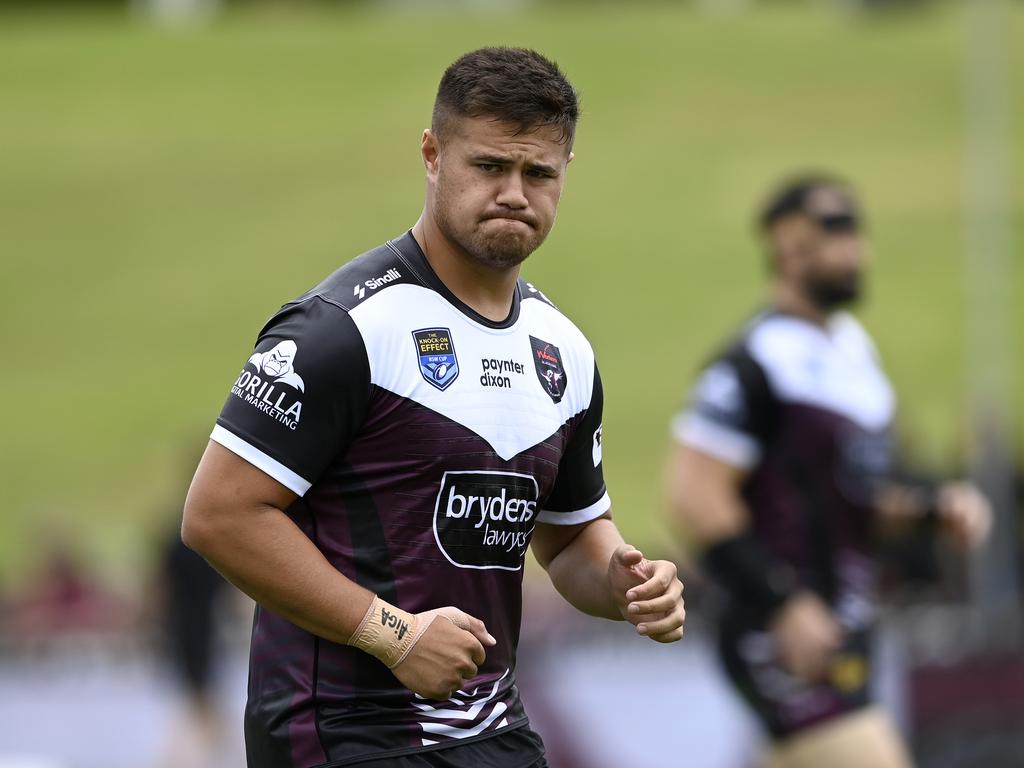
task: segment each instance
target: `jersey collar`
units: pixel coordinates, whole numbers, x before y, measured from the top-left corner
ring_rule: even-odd
[[[430,265],[410,229],[402,236],[388,243],[399,252],[412,271],[424,285],[436,291],[458,310],[476,323],[492,329],[506,329],[514,325],[518,319],[520,311],[521,294],[518,280],[513,295],[512,306],[508,316],[504,320],[494,321],[482,315],[459,299],[443,282]]]

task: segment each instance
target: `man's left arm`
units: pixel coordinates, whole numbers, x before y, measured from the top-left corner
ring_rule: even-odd
[[[547,571],[555,588],[576,608],[591,615],[616,620],[626,619],[636,626],[639,633],[661,642],[670,642],[681,638],[684,615],[682,589],[674,564],[667,561],[649,561],[637,550],[625,542],[611,518],[611,504],[603,477],[603,390],[600,374],[594,365],[590,400],[579,420],[561,458],[555,483],[537,520],[531,545],[536,558]]]
[[[685,612],[682,596],[683,586],[678,578],[675,565],[665,560],[651,561],[643,557],[642,553],[624,542],[609,513],[579,525],[555,525],[538,523],[531,542],[534,555],[548,573],[553,585],[568,602],[584,613],[614,620],[627,620],[636,627],[638,633],[664,644],[682,638]]]

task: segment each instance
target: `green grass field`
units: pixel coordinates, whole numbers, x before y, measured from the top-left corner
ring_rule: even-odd
[[[275,309],[341,263],[412,225],[421,208],[423,179],[417,153],[440,72],[458,53],[485,44],[528,44],[555,57],[582,91],[585,112],[558,224],[547,245],[527,263],[525,273],[577,321],[594,342],[607,388],[605,462],[620,525],[638,544],[657,543],[661,534],[659,477],[669,418],[699,363],[758,302],[764,273],[750,225],[753,206],[780,174],[808,167],[833,169],[853,179],[867,200],[874,248],[871,300],[862,315],[877,339],[901,397],[903,430],[919,455],[932,462],[954,461],[966,433],[964,360],[962,34],[956,6],[896,18],[864,19],[797,4],[725,18],[658,6],[626,13],[571,5],[563,10],[478,13],[248,10],[191,34],[162,32],[122,16],[0,15],[0,223],[5,374],[2,380],[4,513],[0,516],[0,575],[16,576],[34,561],[45,532],[59,525],[108,573],[128,581],[149,558],[151,538],[179,511],[188,471],[261,324]],[[1014,142],[1015,228],[1020,243],[1024,154]],[[1017,3],[1010,38],[1024,40],[1024,11]],[[1024,71],[1022,46],[1016,46],[1011,70]],[[1016,79],[1014,104],[1024,104],[1024,79]],[[1024,397],[1017,396],[1016,434],[1020,436]]]

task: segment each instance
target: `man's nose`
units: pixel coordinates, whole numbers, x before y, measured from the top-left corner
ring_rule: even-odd
[[[529,203],[524,191],[522,176],[519,173],[513,172],[502,174],[501,186],[496,197],[496,203],[503,206],[513,209],[522,209],[528,207]]]

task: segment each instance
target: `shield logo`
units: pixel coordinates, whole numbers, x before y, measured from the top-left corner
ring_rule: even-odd
[[[556,404],[560,402],[566,390],[567,378],[559,350],[556,346],[530,335],[533,359],[538,378],[544,390]]]
[[[446,328],[429,328],[413,331],[413,335],[422,376],[430,384],[443,391],[449,387],[458,376],[459,368],[450,330]]]

